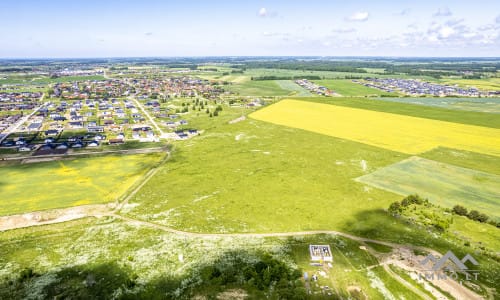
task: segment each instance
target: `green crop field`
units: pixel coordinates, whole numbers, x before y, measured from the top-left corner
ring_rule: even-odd
[[[474,79],[457,79],[451,78],[453,79],[443,79],[438,81],[442,84],[455,85],[455,84],[465,88],[474,87],[483,90],[492,91],[496,91],[500,90],[500,78],[496,78]]]
[[[383,98],[372,98],[376,100],[396,102],[428,106],[440,107],[442,108],[458,110],[482,112],[489,113],[500,113],[500,98],[451,98],[447,97],[443,98],[417,97],[387,97]]]
[[[304,97],[311,96],[311,93],[305,89],[295,83],[294,81],[290,80],[277,80],[275,81],[282,89],[290,91],[290,95],[301,97]]]
[[[230,85],[225,88],[229,90],[238,94],[242,96],[285,96],[289,94],[289,91],[282,88],[274,81],[270,80],[268,81],[247,81]]]
[[[468,111],[463,111],[445,108],[419,105],[415,104],[403,103],[386,101],[372,100],[368,98],[342,97],[331,98],[308,97],[310,98],[301,98],[297,100],[309,101],[363,109],[417,117],[451,122],[456,123],[474,125],[495,128],[500,128],[500,115],[491,113]]]
[[[395,93],[391,93],[382,91],[377,89],[364,86],[360,84],[355,83],[350,80],[314,80],[314,82],[318,84],[326,87],[338,93],[343,96],[369,96],[392,95],[396,95]]]
[[[18,165],[0,166],[0,189],[2,196],[0,203],[0,215],[9,215],[34,211],[89,204],[105,203],[116,200],[120,196],[138,179],[150,168],[159,162],[162,155],[157,153],[145,155],[105,156],[48,162],[33,163]]]
[[[402,195],[417,194],[427,198],[436,204],[450,208],[458,204],[473,208],[488,214],[496,219],[500,219],[500,176],[437,162],[417,157],[412,157],[408,159],[378,170],[372,173],[356,179],[357,181]]]
[[[407,155],[345,140],[253,120],[248,120],[234,124],[221,124],[210,132],[176,147],[170,161],[129,201],[137,206],[127,213],[131,216],[185,230],[203,232],[262,232],[336,228],[363,210],[385,207],[400,196],[378,190],[366,188],[352,179],[376,169],[404,159]]]

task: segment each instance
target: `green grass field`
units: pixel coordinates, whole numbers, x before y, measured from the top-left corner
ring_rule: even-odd
[[[2,196],[0,203],[0,215],[10,215],[26,212],[81,205],[103,203],[114,201],[120,196],[150,168],[159,162],[162,154],[155,153],[146,155],[104,156],[47,162],[32,163],[19,165],[0,166],[0,189]]]
[[[450,208],[458,204],[481,211],[488,214],[493,218],[500,219],[500,176],[437,162],[417,157],[412,157],[408,159],[378,170],[372,173],[356,179],[357,181],[402,195],[417,194],[429,199],[433,203]]]
[[[379,190],[367,189],[352,179],[376,169],[396,162],[407,157],[407,155],[349,141],[252,120],[248,120],[234,124],[223,124],[197,138],[179,145],[174,151],[171,160],[129,201],[137,205],[128,215],[185,230],[203,232],[261,232],[337,228],[361,210],[385,207],[399,196]]]
[[[454,85],[456,84],[460,86],[465,88],[474,87],[483,90],[492,91],[496,91],[500,90],[500,78],[496,78],[474,79],[465,79],[446,78],[438,81],[443,84]]]
[[[470,111],[489,113],[500,113],[500,98],[450,98],[446,97],[442,98],[418,97],[386,97],[384,98],[373,98],[376,100],[396,102],[420,105],[439,107],[447,109]]]
[[[468,111],[463,111],[438,107],[426,106],[414,104],[377,100],[362,98],[349,97],[341,98],[327,98],[309,97],[307,98],[298,98],[298,100],[316,102],[370,110],[404,115],[424,118],[452,122],[456,123],[474,125],[495,128],[500,128],[500,114],[480,112]]]
[[[386,92],[373,88],[363,86],[363,85],[352,82],[352,80],[314,80],[314,82],[318,84],[326,87],[338,93],[343,96],[349,97],[354,96],[370,96],[391,95],[397,95],[394,93],[390,93]]]
[[[275,82],[283,89],[290,91],[290,95],[301,97],[306,97],[311,96],[311,93],[305,89],[295,83],[294,81],[290,80],[276,80]]]
[[[237,83],[227,86],[226,89],[238,94],[242,96],[286,96],[291,92],[282,88],[273,80],[267,80],[265,81],[246,81],[239,83]]]

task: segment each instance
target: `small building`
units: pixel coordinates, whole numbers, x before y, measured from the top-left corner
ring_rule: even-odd
[[[323,261],[332,262],[333,258],[331,250],[329,245],[309,245],[309,248],[312,262],[313,261]]]
[[[87,129],[88,132],[91,133],[100,133],[104,132],[104,127],[100,126],[88,126]]]
[[[48,136],[56,136],[60,133],[59,132],[58,130],[47,130],[46,132],[45,130],[45,135]]]

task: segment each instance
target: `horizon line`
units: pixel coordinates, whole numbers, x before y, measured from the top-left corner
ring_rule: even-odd
[[[188,56],[92,56],[84,57],[86,56],[78,57],[0,57],[0,60],[59,60],[82,59],[130,59],[147,58],[156,59],[179,58],[390,58],[394,59],[403,58],[411,58],[424,59],[422,58],[449,59],[471,58],[478,59],[500,59],[500,56],[393,56],[395,55],[387,56],[376,55],[372,56],[363,55],[359,56],[351,55],[334,55],[330,56],[320,55],[190,55]]]

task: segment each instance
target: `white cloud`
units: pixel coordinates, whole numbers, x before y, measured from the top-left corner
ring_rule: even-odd
[[[499,24],[500,24],[500,15],[498,15],[495,20],[496,23]]]
[[[445,27],[440,28],[438,32],[439,35],[438,36],[439,38],[444,39],[448,38],[455,33],[455,30],[451,27],[447,26],[443,26]]]
[[[355,28],[340,28],[332,30],[332,32],[340,34],[353,33],[357,31]]]
[[[438,11],[433,14],[433,16],[438,17],[442,17],[451,16],[452,14],[451,10],[447,7],[442,7],[438,9]]]
[[[262,17],[266,17],[268,14],[268,12],[266,8],[264,7],[260,9],[258,13],[259,16]]]
[[[151,32],[146,32],[145,35],[147,36],[151,36],[154,34]]]
[[[410,14],[411,13],[411,9],[410,8],[406,8],[402,10],[398,13],[396,14],[402,16],[406,16]]]
[[[369,19],[369,13],[367,12],[356,12],[347,18],[348,21],[354,21],[363,22]]]

